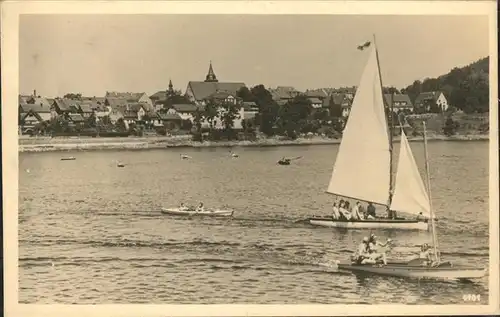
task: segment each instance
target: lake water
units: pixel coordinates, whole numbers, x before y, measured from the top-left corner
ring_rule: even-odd
[[[312,215],[329,215],[333,198],[325,193],[338,145],[263,148],[234,148],[241,157],[232,159],[225,148],[128,151],[21,153],[19,165],[19,284],[20,303],[78,303],[82,304],[141,303],[159,304],[164,303],[305,303],[342,304],[395,303],[433,304],[463,303],[462,294],[481,294],[481,304],[487,304],[488,277],[472,283],[446,282],[426,282],[387,277],[361,277],[336,271],[332,261],[346,259],[366,232],[313,227],[297,221]],[[488,142],[430,142],[429,147],[434,207],[440,220],[438,224],[440,246],[444,256],[455,263],[488,266],[489,251],[488,218]],[[193,205],[203,201],[207,207],[226,205],[236,210],[233,219],[188,219],[162,215],[159,208],[178,205],[182,201]],[[389,257],[408,257],[417,253],[419,244],[430,241],[427,232],[377,231],[383,241],[389,236],[396,244]],[[423,170],[423,143],[411,143],[417,162]],[[304,156],[289,166],[277,166],[276,161],[283,156]],[[76,156],[76,161],[60,161],[61,156]],[[181,152],[192,156],[192,160],[180,160]],[[116,159],[126,164],[126,168],[116,168]]]

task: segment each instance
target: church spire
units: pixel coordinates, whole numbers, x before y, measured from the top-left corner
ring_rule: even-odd
[[[173,94],[174,93],[173,86],[171,79],[169,79],[168,92],[169,94]]]
[[[213,69],[211,61],[210,60],[210,65],[209,67],[208,74],[207,74],[205,82],[218,82],[218,81],[214,72]]]

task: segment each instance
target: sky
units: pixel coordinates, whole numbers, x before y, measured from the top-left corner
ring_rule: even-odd
[[[185,91],[188,81],[204,81],[211,60],[217,78],[222,82],[244,82],[248,87],[263,83],[267,87],[292,86],[299,90],[357,85],[369,52],[356,50],[357,45],[376,37],[384,86],[406,87],[415,80],[445,74],[453,68],[467,65],[489,54],[488,18],[484,16],[415,16],[319,15],[68,15],[47,15],[22,15],[20,19],[19,40],[19,58],[20,94],[29,94],[36,90],[38,95],[49,97],[61,96],[68,92],[81,93],[86,96],[104,96],[106,91],[143,92],[150,94],[167,89],[170,78],[175,88]]]

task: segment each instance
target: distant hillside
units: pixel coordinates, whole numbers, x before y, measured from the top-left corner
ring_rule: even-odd
[[[413,101],[420,92],[433,91],[441,90],[447,98],[450,105],[467,113],[483,113],[489,111],[489,57],[485,57],[469,65],[459,68],[453,68],[449,73],[436,78],[426,78],[423,82],[418,80],[411,85],[400,91],[403,93],[407,93]]]

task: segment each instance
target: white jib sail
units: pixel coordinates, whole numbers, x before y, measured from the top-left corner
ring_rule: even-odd
[[[404,132],[402,130],[401,138],[399,158],[396,177],[395,187],[391,205],[392,210],[418,215],[420,213],[426,217],[430,217],[430,203],[427,192],[417,166],[408,141]]]
[[[375,49],[372,49],[354,98],[349,117],[343,132],[342,139],[333,169],[332,176],[327,191],[332,194],[363,200],[386,205],[388,200],[390,183],[390,160],[389,143],[386,116],[385,118],[383,96],[380,81],[379,67]]]

